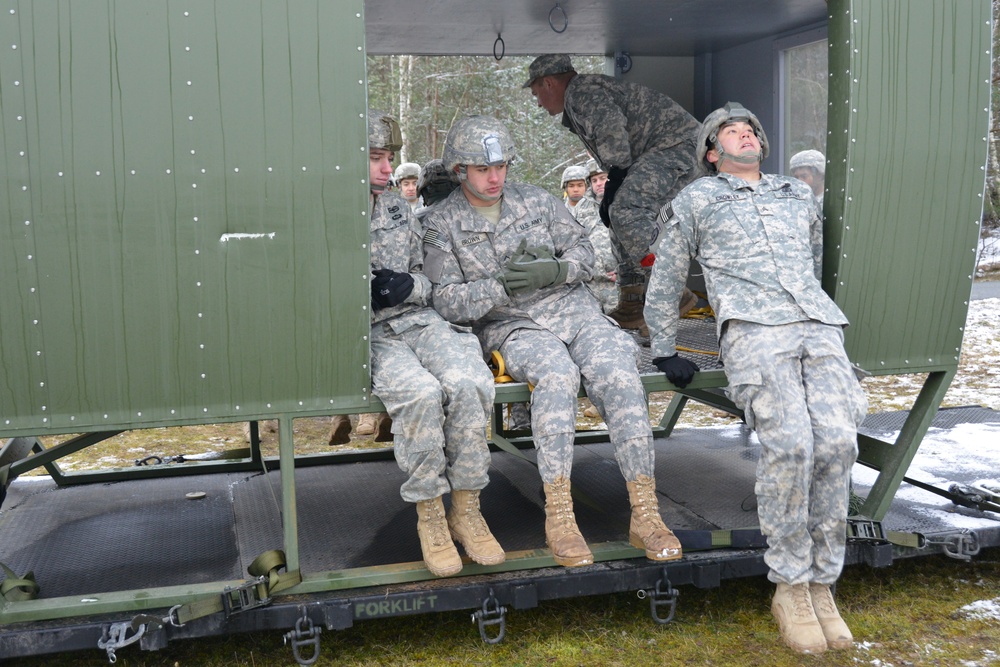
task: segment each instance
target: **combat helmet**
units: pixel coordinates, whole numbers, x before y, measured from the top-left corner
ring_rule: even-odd
[[[813,149],[809,149],[797,153],[791,157],[789,169],[791,171],[801,167],[811,167],[821,176],[825,175],[825,159],[823,155],[820,151]]]
[[[394,174],[395,182],[400,183],[403,179],[410,178],[419,179],[421,168],[419,164],[411,162],[404,162],[397,167]]]
[[[450,192],[460,186],[456,173],[446,170],[442,159],[433,159],[425,164],[420,170],[417,185],[418,195],[422,197],[426,206],[432,204],[447,196]]]
[[[515,149],[513,139],[505,124],[493,117],[482,115],[465,116],[453,124],[447,136],[442,158],[447,171],[454,171],[456,166],[466,165],[493,166],[511,163],[515,157]]]
[[[710,113],[705,119],[700,130],[697,142],[697,163],[700,168],[710,174],[717,172],[717,166],[707,161],[706,156],[709,149],[716,148],[718,131],[725,125],[735,122],[747,122],[753,127],[755,134],[761,143],[761,151],[759,157],[756,161],[760,162],[769,155],[769,144],[762,126],[755,115],[738,103],[728,102],[725,106]],[[742,162],[748,159],[724,154],[725,159]],[[721,150],[720,158],[724,156]]]
[[[600,166],[596,159],[590,158],[586,163],[585,167],[588,173],[588,179],[592,177],[597,174],[603,173],[607,173],[605,169]]]
[[[397,152],[402,148],[402,137],[398,122],[392,117],[381,111],[369,109],[368,114],[368,136],[369,148],[374,148]]]
[[[581,180],[586,182],[589,177],[588,171],[584,166],[578,165],[573,165],[564,169],[561,180],[561,188],[565,189],[567,182],[575,180]]]

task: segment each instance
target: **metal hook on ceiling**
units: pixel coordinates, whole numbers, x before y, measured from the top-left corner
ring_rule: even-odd
[[[551,29],[555,32],[559,34],[563,33],[568,28],[568,16],[564,8],[562,8],[557,0],[554,7],[550,11],[548,17],[548,21]],[[553,15],[558,11],[562,16],[562,25],[561,29],[557,29],[553,21]]]
[[[505,51],[505,43],[502,38],[501,33],[498,32],[498,36],[493,46],[493,54],[495,59],[499,62],[504,57]],[[500,50],[499,55],[497,55],[497,48],[499,44]]]

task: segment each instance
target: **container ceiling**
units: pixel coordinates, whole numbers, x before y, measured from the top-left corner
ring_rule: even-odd
[[[771,35],[777,35],[828,20],[826,0],[559,0],[365,0],[366,44],[368,54],[455,55],[492,55],[499,33],[506,55],[530,55],[550,52],[576,54],[610,54],[621,50],[637,56],[686,56],[725,49]]]

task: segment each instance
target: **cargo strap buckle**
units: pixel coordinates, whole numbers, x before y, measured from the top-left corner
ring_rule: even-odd
[[[483,602],[481,609],[476,611],[472,615],[472,621],[478,624],[479,633],[483,641],[488,644],[496,644],[500,642],[504,639],[506,630],[505,623],[506,607],[500,605],[495,596],[492,587],[488,596]],[[498,624],[499,628],[498,634],[493,637],[488,636],[486,630],[486,626],[493,626]]]
[[[888,541],[881,522],[868,519],[861,517],[849,517],[847,520],[847,539],[850,541],[861,542],[884,543]]]
[[[146,631],[146,623],[135,624],[131,621],[115,623],[105,628],[102,638],[98,641],[98,648],[106,651],[110,663],[114,664],[117,660],[116,650],[139,641]],[[128,631],[132,631],[131,636]]]
[[[305,607],[300,607],[302,615],[296,622],[294,629],[283,635],[285,645],[291,645],[294,658],[299,665],[311,665],[317,662],[320,652],[320,642],[319,638],[322,628],[314,626],[308,615]],[[303,658],[301,652],[302,647],[312,647],[312,655],[308,658]]]
[[[234,614],[269,605],[272,600],[268,593],[268,577],[262,575],[241,585],[224,588],[222,595],[223,608],[227,618]]]
[[[679,592],[672,585],[664,569],[662,578],[657,581],[654,588],[649,590],[642,589],[637,592],[637,598],[642,599],[649,597],[650,603],[650,612],[654,621],[660,624],[670,623],[674,618]],[[666,616],[660,616],[659,607],[668,607],[668,612]]]

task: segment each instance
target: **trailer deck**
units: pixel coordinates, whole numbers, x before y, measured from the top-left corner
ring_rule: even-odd
[[[163,626],[139,640],[149,649],[174,639],[270,628],[288,630],[303,616],[330,629],[343,629],[360,620],[454,609],[478,609],[502,627],[501,607],[517,610],[534,606],[547,599],[633,590],[646,592],[660,621],[672,614],[672,586],[714,587],[725,579],[765,574],[761,543],[756,527],[754,481],[759,442],[738,420],[730,426],[675,429],[669,438],[657,438],[657,479],[663,517],[685,544],[685,558],[665,565],[649,561],[626,543],[629,512],[626,488],[608,443],[577,445],[573,476],[578,522],[598,561],[592,566],[570,569],[556,567],[545,547],[543,497],[538,473],[529,462],[504,452],[494,453],[490,484],[482,494],[483,513],[508,555],[508,563],[490,568],[468,563],[460,576],[436,580],[421,566],[413,506],[401,500],[398,490],[404,476],[391,459],[297,468],[296,478],[302,583],[268,605],[233,615],[217,613],[180,627]],[[37,600],[21,604],[0,633],[0,657],[96,647],[114,623],[130,620],[120,613],[32,622],[31,613],[51,614],[61,600],[93,600],[96,612],[102,600],[119,599],[122,591],[177,588],[208,582],[241,582],[256,555],[282,546],[279,473],[260,471],[159,478],[59,487],[48,477],[20,477],[12,484],[0,515],[0,560],[19,574],[33,571],[41,589]],[[887,566],[896,558],[942,553],[969,559],[979,548],[1000,545],[1000,514],[955,506],[946,499],[904,486],[882,523],[884,530],[920,534],[923,549],[904,548],[879,540],[858,540],[849,546],[848,563]],[[925,440],[925,449],[951,445],[956,428],[980,423],[990,441],[1000,428],[1000,412],[970,406],[939,411]],[[959,470],[923,469],[959,484],[977,484],[1000,468],[995,449],[970,443]],[[906,412],[871,415],[862,430],[875,436],[893,432],[905,422]],[[864,494],[867,476],[860,469],[855,476],[857,492]],[[742,545],[710,549],[713,539]],[[499,629],[485,625],[484,638],[494,639]]]

